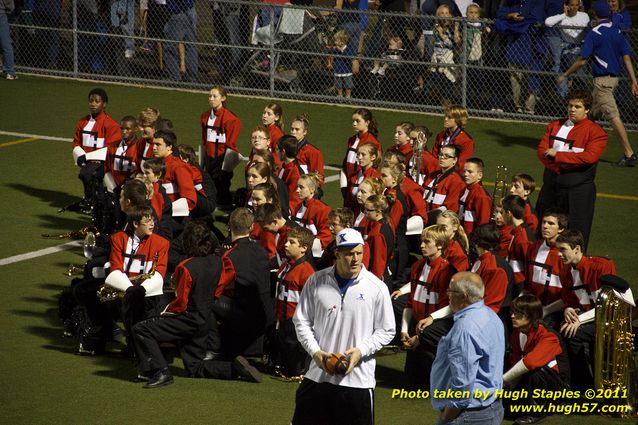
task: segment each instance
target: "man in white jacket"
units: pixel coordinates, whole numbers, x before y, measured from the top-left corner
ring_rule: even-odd
[[[373,424],[373,390],[375,386],[375,353],[391,341],[395,333],[395,322],[390,297],[386,285],[362,266],[364,240],[360,233],[348,227],[336,235],[336,260],[334,266],[317,272],[310,276],[303,290],[293,319],[298,339],[304,348],[314,359],[296,394],[296,407],[292,423],[296,425],[323,424],[330,423]],[[348,368],[344,375],[333,374],[328,371],[327,363],[333,353],[343,353],[348,359]]]

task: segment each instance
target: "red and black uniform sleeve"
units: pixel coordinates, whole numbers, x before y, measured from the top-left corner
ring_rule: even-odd
[[[279,270],[278,275],[278,284],[276,304],[276,320],[281,321],[291,319],[294,315],[301,293],[307,280],[315,271],[311,264],[305,257],[293,263],[287,272],[283,273],[287,268],[288,264],[284,263]]]
[[[478,259],[480,265],[475,272],[481,276],[485,286],[484,303],[496,313],[498,313],[507,293],[508,283],[507,273],[501,268],[497,266],[496,257],[490,252],[484,252]]]
[[[298,143],[298,150],[296,158],[300,166],[304,171],[304,173],[317,172],[321,175],[322,179],[321,185],[323,185],[325,179],[324,160],[323,153],[313,145],[308,143],[305,139]]]
[[[546,329],[543,324],[539,324],[536,329],[531,328],[527,335],[523,334],[518,330],[515,330],[512,335],[510,341],[512,349],[511,358],[511,365],[516,364],[521,358],[528,370],[535,370],[547,366],[555,372],[559,372],[557,357],[563,353],[558,337],[552,332]]]
[[[538,225],[538,218],[532,208],[530,204],[529,200],[526,201],[525,209],[524,220],[530,230],[534,233],[537,231]]]
[[[512,237],[512,230],[511,226],[505,225],[499,225],[498,228],[500,235],[500,240],[498,252],[499,256],[505,259],[508,257],[508,251]]]
[[[463,171],[463,167],[468,158],[472,157],[474,150],[474,140],[463,130],[460,128],[456,135],[445,130],[437,134],[435,143],[432,148],[432,155],[437,158],[442,147],[448,144],[453,144],[458,146],[461,150],[456,167],[457,171],[461,172]],[[448,136],[452,139],[447,142],[445,141]]]
[[[514,273],[514,282],[519,285],[525,281],[526,269],[525,264],[528,253],[533,243],[528,240],[526,229],[522,226],[516,226],[512,231],[512,239],[508,249],[507,259]]]
[[[467,271],[469,268],[469,261],[467,256],[465,252],[459,243],[455,240],[451,240],[447,250],[446,251],[443,256],[458,272]]]
[[[366,143],[371,143],[375,145],[379,152],[379,156],[382,156],[382,148],[380,143],[375,136],[368,132],[367,132],[360,135],[356,134],[348,138],[346,154],[342,163],[342,169],[349,180],[352,176],[356,176],[360,168],[356,156],[356,152],[359,145]]]
[[[526,258],[526,271],[524,289],[539,298],[544,306],[549,305],[561,297],[562,284],[560,278],[560,273],[561,267],[564,267],[558,256],[558,251],[555,245],[550,246],[543,240],[539,240],[529,249]]]
[[[166,170],[166,175],[163,181],[163,186],[172,202],[180,198],[186,198],[190,212],[196,207],[197,199],[194,182],[190,171],[187,164],[180,159],[170,155],[165,158]]]
[[[175,314],[179,314],[185,311],[187,307],[190,292],[193,282],[192,278],[188,269],[184,267],[184,263],[190,261],[190,258],[180,263],[176,268],[173,274],[172,278],[175,282],[176,288],[175,298],[170,303],[167,308],[167,311]]]

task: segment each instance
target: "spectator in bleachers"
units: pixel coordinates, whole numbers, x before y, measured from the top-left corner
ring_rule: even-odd
[[[61,9],[62,5],[59,0],[37,0],[34,5],[33,14],[34,25],[52,28],[49,30],[40,30],[36,32],[38,43],[46,49],[46,61],[42,64],[48,68],[55,68],[58,64],[60,49],[60,31],[56,29],[59,28],[61,23]]]
[[[168,11],[170,15],[164,27],[164,36],[169,41],[166,45],[166,65],[169,76],[172,80],[181,81],[182,77],[180,67],[178,42],[183,42],[185,51],[185,61],[186,69],[185,76],[187,81],[196,81],[198,74],[198,57],[197,46],[190,43],[197,42],[197,14],[193,0],[167,0],[166,5]]]
[[[354,13],[338,13],[338,28],[345,30],[348,33],[349,39],[356,53],[359,53],[360,37],[362,32],[367,27],[368,21],[368,15],[364,13],[360,14]],[[335,9],[351,10],[368,10],[368,0],[336,0]]]
[[[436,76],[445,78],[437,78],[432,81],[432,88],[440,93],[442,97],[449,97],[452,92],[453,84],[458,81],[458,69],[454,67],[445,66],[454,63],[454,50],[461,40],[458,24],[448,19],[452,17],[452,9],[446,5],[442,5],[437,8],[436,16],[443,19],[438,20],[434,27],[433,35],[434,45],[431,61],[434,64],[443,64],[444,66],[434,66],[429,69]]]
[[[13,12],[15,4],[13,0],[3,0],[0,4],[0,45],[2,49],[3,67],[3,77],[9,80],[13,80],[17,78],[14,66],[14,57],[11,34],[8,19],[9,14]]]
[[[246,51],[237,47],[247,45],[250,24],[249,19],[249,11],[247,5],[229,3],[213,2],[211,4],[214,20],[213,25],[217,43],[234,46],[229,48],[219,48],[217,58],[217,64],[221,75],[227,80],[236,75],[237,71],[241,66],[241,60]]]
[[[630,30],[632,25],[631,16],[625,5],[623,0],[607,0],[607,3],[610,9],[611,15],[611,20],[614,26],[619,27],[622,31]]]
[[[585,34],[585,29],[588,25],[590,20],[588,14],[580,11],[580,0],[566,0],[563,13],[547,17],[545,21],[545,25],[553,30],[547,36],[552,57],[552,71],[558,73],[564,70],[562,63],[571,64],[580,52],[580,47]],[[567,93],[568,86],[566,81],[558,85],[558,93],[563,99]],[[584,29],[572,28],[568,27],[581,27]],[[559,28],[559,34],[555,34]],[[558,29],[552,27],[559,27]]]
[[[114,0],[110,6],[110,19],[112,30],[116,33],[127,36],[124,40],[125,47],[124,56],[127,60],[133,57],[135,50],[135,41],[132,37],[134,34],[135,12],[135,0]]]
[[[334,47],[327,48],[327,53],[335,55],[329,63],[329,68],[332,68],[334,76],[334,82],[338,97],[344,96],[350,99],[353,86],[353,75],[358,68],[358,60],[348,57],[355,55],[357,51],[356,47],[349,39],[348,33],[343,29],[334,34]]]
[[[515,111],[521,113],[534,114],[537,98],[540,88],[540,78],[525,71],[538,71],[542,69],[542,59],[544,53],[538,29],[534,25],[545,20],[544,2],[531,2],[523,0],[506,0],[499,11],[495,26],[495,30],[505,35],[506,39],[506,60],[511,71],[510,76],[513,100]],[[527,100],[522,103],[522,94],[527,91]],[[527,90],[522,90],[524,81],[527,81]]]

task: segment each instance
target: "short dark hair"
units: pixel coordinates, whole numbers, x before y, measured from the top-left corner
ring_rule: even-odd
[[[302,246],[306,246],[308,250],[311,250],[315,236],[310,229],[303,227],[294,227],[289,230],[287,235],[288,239],[292,237],[298,239],[299,245]]]
[[[186,224],[183,233],[183,248],[185,253],[190,257],[201,257],[206,256],[212,253],[215,246],[216,245],[210,228],[202,220],[193,220]]]
[[[252,225],[254,221],[254,217],[252,213],[249,209],[241,207],[242,208],[237,208],[230,214],[229,223],[229,227],[231,231],[236,234],[241,235],[247,234],[250,232]]]
[[[284,217],[282,217],[281,208],[271,203],[267,203],[259,206],[255,208],[254,216],[255,222],[262,224],[268,224],[270,223]]]
[[[511,180],[512,184],[516,182],[522,183],[524,189],[529,191],[531,195],[534,192],[536,185],[534,178],[530,175],[525,173],[520,173],[513,175]]]
[[[169,146],[174,150],[176,146],[177,142],[177,137],[175,133],[169,130],[161,130],[154,133],[154,139],[163,139],[164,143],[168,146]]]
[[[568,102],[572,100],[578,100],[582,101],[583,105],[584,105],[585,109],[590,110],[592,106],[592,96],[590,92],[583,90],[572,90],[568,95],[567,100]]]
[[[455,158],[459,158],[459,157],[461,153],[461,149],[459,145],[453,144],[450,144],[443,146],[439,149],[442,151],[444,149],[453,149],[455,153]]]
[[[160,178],[164,176],[166,171],[166,165],[163,158],[151,158],[144,161],[143,165],[143,169],[150,169],[154,173],[156,177]]]
[[[132,208],[133,206],[140,207],[145,206],[149,206],[150,204],[146,185],[142,181],[133,179],[127,181],[123,184],[122,191],[124,198],[130,201]]]
[[[584,249],[584,239],[582,234],[580,231],[572,229],[566,229],[559,234],[556,240],[556,243],[564,243],[570,246],[571,249],[573,249],[577,246],[580,246],[582,252]]]
[[[500,232],[495,223],[486,223],[476,227],[470,236],[471,244],[484,250],[493,251],[499,248],[500,242]]]
[[[516,298],[512,301],[510,309],[512,314],[518,314],[526,316],[531,323],[533,328],[537,328],[543,317],[543,307],[539,298],[534,295],[526,294]]]
[[[514,218],[520,220],[524,219],[525,215],[525,210],[526,204],[524,199],[517,195],[511,195],[511,194],[502,199],[502,207],[505,212],[511,212]]]
[[[137,122],[136,118],[130,115],[125,115],[127,116],[122,117],[120,121],[121,122],[132,122],[136,127]]]
[[[159,118],[155,121],[154,126],[154,130],[157,131],[173,131],[174,127],[174,126],[171,120],[167,118]]]
[[[132,230],[134,223],[139,223],[144,217],[149,217],[153,218],[153,211],[150,206],[142,205],[144,206],[133,205],[127,212],[127,225],[131,226],[131,230]]]
[[[284,135],[279,139],[278,144],[278,149],[284,152],[287,158],[295,158],[297,154],[298,150],[297,145],[297,140],[294,136],[290,135]]]
[[[484,170],[484,162],[482,159],[475,157],[470,157],[472,158],[468,158],[465,163],[471,163],[477,165],[479,171],[483,172]]]
[[[543,218],[549,216],[556,217],[558,222],[559,229],[566,229],[569,224],[569,217],[567,213],[563,210],[559,208],[554,207],[548,209],[543,212]]]
[[[90,100],[91,96],[96,95],[100,97],[104,102],[108,103],[108,96],[105,90],[101,88],[95,88],[90,91],[88,95],[88,99]]]
[[[179,144],[177,148],[180,158],[185,162],[192,164],[196,164],[197,160],[197,156],[196,155],[195,150],[192,146],[184,144]]]

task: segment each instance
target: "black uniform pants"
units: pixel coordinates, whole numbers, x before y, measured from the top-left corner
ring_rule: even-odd
[[[308,379],[304,379],[296,392],[296,404],[293,418],[291,424],[296,425],[372,425],[374,421],[374,390],[370,388],[356,388],[340,386],[327,383],[317,383]]]
[[[233,173],[232,171],[230,172],[222,170],[223,158],[225,157],[222,155],[216,158],[207,157],[207,170],[213,181],[217,192],[216,203],[218,205],[228,205],[232,203],[232,198],[230,190]]]
[[[309,364],[310,358],[299,342],[297,338],[292,318],[284,321],[279,322],[275,337],[275,343],[273,349],[273,359],[276,366],[281,366],[283,373],[287,376],[297,376],[303,374],[307,369]]]
[[[452,317],[436,320],[419,335],[419,345],[415,350],[407,351],[406,355],[405,372],[411,382],[416,385],[422,386],[426,389],[430,387],[430,374],[436,355],[440,339],[448,334],[454,323]]]
[[[174,342],[179,344],[180,353],[186,370],[189,376],[195,376],[200,363],[205,355],[205,343],[207,335],[207,320],[206,315],[200,313],[186,312],[178,315],[148,319],[133,325],[133,335],[135,343],[135,348],[140,362],[139,369],[142,374],[149,374],[153,371],[166,368],[167,363],[160,347],[160,343]]]
[[[90,201],[92,200],[96,192],[96,188],[101,187],[104,176],[104,163],[100,161],[87,161],[80,169],[78,178],[82,181],[84,188],[84,196],[85,200]]]

